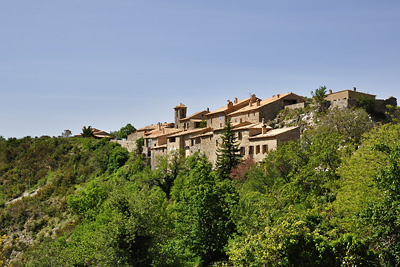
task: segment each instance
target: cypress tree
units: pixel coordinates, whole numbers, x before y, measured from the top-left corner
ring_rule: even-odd
[[[225,124],[222,137],[222,142],[221,146],[217,150],[217,155],[216,170],[220,178],[224,179],[229,177],[232,169],[236,167],[240,162],[241,155],[240,154],[239,144],[236,141],[236,137],[234,133],[230,122],[230,118],[228,117]]]

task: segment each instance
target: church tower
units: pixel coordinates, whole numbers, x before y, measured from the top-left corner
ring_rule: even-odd
[[[173,109],[175,109],[175,128],[183,128],[183,125],[181,125],[180,119],[186,118],[187,107],[183,104],[181,103]]]

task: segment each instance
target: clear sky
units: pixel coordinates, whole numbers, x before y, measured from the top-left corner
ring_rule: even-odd
[[[173,108],[181,102],[188,106],[188,115],[207,108],[213,110],[225,105],[227,100],[247,98],[252,93],[263,99],[279,93],[293,92],[308,97],[311,91],[323,85],[335,91],[357,87],[358,91],[376,94],[378,98],[400,97],[400,1],[352,0],[248,0],[244,1],[222,0],[112,0],[37,0],[3,0],[0,4],[0,135],[7,137],[39,136],[43,135],[58,136],[67,128],[77,135],[85,125],[108,131],[118,130],[129,122],[137,128],[159,122],[173,122]]]

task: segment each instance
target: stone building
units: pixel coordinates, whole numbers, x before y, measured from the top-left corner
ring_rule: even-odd
[[[286,107],[305,103],[306,99],[293,93],[287,93],[285,94],[279,94],[264,100],[258,98],[253,94],[248,99],[238,100],[236,97],[233,102],[228,100],[226,105],[214,111],[205,110],[197,112],[187,117],[187,107],[181,103],[174,108],[174,123],[167,123],[147,126],[140,129],[135,133],[128,137],[128,141],[133,142],[142,136],[145,140],[143,152],[145,156],[151,159],[150,161],[153,168],[157,166],[157,158],[178,150],[183,151],[185,156],[193,155],[196,152],[204,153],[212,163],[216,163],[218,147],[221,145],[223,131],[227,118],[231,118],[231,122],[233,130],[236,134],[243,158],[250,156],[257,161],[262,160],[269,151],[275,149],[279,145],[290,140],[297,140],[300,136],[300,131],[298,127],[294,127],[279,129],[272,129],[272,127],[266,125],[266,121],[273,119],[280,110]]]
[[[358,101],[362,98],[366,98],[375,100],[376,96],[377,95],[367,94],[369,93],[358,92],[354,86],[352,90],[344,90],[336,92],[329,90],[329,94],[324,99],[330,103],[330,107],[332,108],[339,107],[337,108],[346,107],[352,107],[356,106]]]

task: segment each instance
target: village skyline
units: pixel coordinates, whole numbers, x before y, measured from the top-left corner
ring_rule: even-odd
[[[83,126],[91,126],[107,131],[114,131],[129,123],[139,128],[152,123],[173,121],[172,108],[182,102],[188,107],[188,113],[206,109],[215,110],[228,100],[244,99],[254,94],[263,99],[289,92],[311,98],[311,91],[323,85],[335,92],[356,87],[360,91],[376,95],[379,100],[398,95],[400,60],[398,50],[400,38],[396,33],[400,25],[400,19],[397,15],[400,8],[399,1],[346,1],[324,2],[313,0],[299,2],[289,1],[272,2],[268,1],[204,1],[200,3],[183,1],[63,1],[57,2],[47,1],[33,2],[24,1],[5,1],[0,4],[0,32],[3,40],[0,44],[0,87],[2,103],[0,107],[0,135],[6,138],[43,135],[58,136],[67,128],[74,134],[80,133]]]

